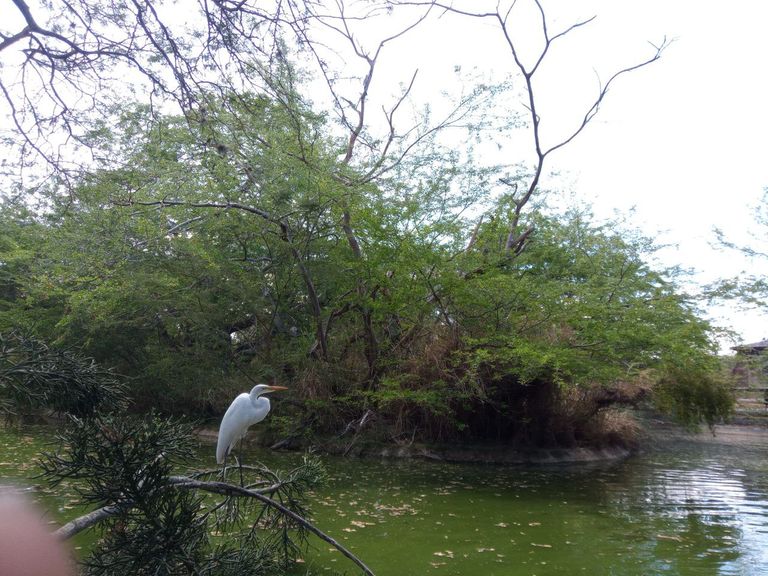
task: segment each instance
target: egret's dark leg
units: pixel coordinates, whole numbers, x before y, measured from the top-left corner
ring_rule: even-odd
[[[239,457],[235,457],[238,465],[240,478],[240,483],[241,487],[244,486],[244,481],[241,460],[242,462],[243,439],[241,437],[239,445]]]
[[[226,478],[227,460],[229,455],[229,451],[228,450],[225,454],[223,465],[221,472],[221,478],[223,482],[224,480],[225,482]]]

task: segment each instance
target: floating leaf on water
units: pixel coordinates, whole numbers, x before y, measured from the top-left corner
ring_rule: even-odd
[[[495,552],[495,548],[491,548],[481,547],[476,549],[478,553],[487,552]]]
[[[419,512],[411,506],[407,504],[402,504],[399,506],[390,506],[378,503],[374,507],[379,511],[383,511],[387,512],[392,516],[398,516],[406,514],[415,515]]]
[[[656,537],[658,539],[665,540],[669,540],[679,542],[683,542],[683,539],[680,537],[672,535],[667,535],[657,534]]]
[[[528,523],[528,526],[534,527],[535,526],[539,526],[542,524],[539,522],[534,522],[536,521]]]
[[[500,522],[494,525],[494,526],[503,528],[507,528],[508,526],[508,524],[503,522]]]
[[[552,548],[552,545],[548,544],[543,544],[531,543],[531,546],[543,548]]]

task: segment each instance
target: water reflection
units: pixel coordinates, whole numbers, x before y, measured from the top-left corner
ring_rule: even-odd
[[[768,574],[768,537],[766,529],[766,477],[764,471],[749,469],[757,455],[747,448],[741,451],[717,446],[682,445],[673,446],[670,451],[626,463],[625,470],[633,474],[622,483],[607,483],[607,501],[644,531],[643,554],[656,559],[653,569],[660,573],[687,574]],[[688,455],[682,459],[673,457],[675,453]]]
[[[389,529],[383,533],[364,523],[345,540],[383,574],[507,574],[515,565],[521,573],[552,574],[676,574],[685,575],[736,574],[749,575],[768,574],[768,483],[762,450],[680,442],[616,464],[532,468],[446,466],[428,463],[368,462],[358,471],[334,475],[343,488],[335,517],[323,519],[343,529],[356,526],[337,521],[356,513],[343,506],[344,498],[393,503],[379,510],[400,510],[406,518],[388,518]],[[381,554],[382,546],[389,543],[395,534],[399,554]],[[383,522],[386,516],[379,516],[373,522]]]

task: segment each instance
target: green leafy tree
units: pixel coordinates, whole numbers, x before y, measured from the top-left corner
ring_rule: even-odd
[[[58,205],[44,223],[46,247],[19,284],[33,298],[43,298],[39,278],[47,278],[59,295],[58,316],[46,326],[47,336],[85,345],[88,353],[130,375],[137,401],[172,411],[216,412],[221,389],[247,387],[246,376],[290,380],[301,401],[298,426],[332,433],[370,412],[385,438],[420,430],[425,439],[470,436],[537,444],[572,444],[606,404],[627,399],[609,389],[652,372],[654,381],[666,382],[662,405],[687,420],[715,421],[729,411],[722,396],[691,411],[671,409],[676,402],[696,404],[696,395],[671,393],[664,369],[684,360],[704,370],[713,351],[706,324],[669,278],[645,264],[653,246],[644,238],[615,232],[613,223],[597,226],[583,210],[556,217],[543,210],[528,214],[526,248],[511,252],[506,244],[510,214],[517,210],[515,196],[503,195],[474,228],[456,214],[477,199],[454,194],[453,178],[460,173],[481,188],[489,172],[466,169],[452,156],[406,185],[393,180],[380,187],[368,182],[350,183],[356,172],[333,156],[321,120],[306,111],[301,128],[268,100],[242,95],[207,109],[207,122],[217,130],[172,117],[146,131],[143,107],[127,110],[118,128],[94,133],[110,158],[126,158],[120,165],[109,164],[83,181],[74,200]],[[586,391],[590,406],[569,421],[569,399]],[[353,241],[347,226],[354,215]],[[276,421],[286,433],[294,426]]]
[[[525,444],[572,444],[579,441],[604,408],[615,403],[633,403],[657,393],[658,404],[687,423],[704,421],[712,425],[727,415],[733,402],[716,375],[715,345],[692,303],[681,294],[668,274],[655,271],[645,261],[653,249],[648,240],[626,233],[620,236],[614,223],[596,226],[587,213],[576,211],[557,217],[534,214],[530,219],[537,232],[526,250],[513,256],[504,248],[505,220],[492,213],[476,232],[469,248],[434,273],[428,294],[433,305],[427,342],[422,342],[424,356],[410,363],[410,372],[403,369],[382,394],[389,406],[396,389],[401,391],[398,421],[410,416],[412,426],[425,425],[443,434],[511,440]],[[684,393],[691,381],[673,366],[684,361],[696,375],[700,394]],[[626,390],[631,382],[641,382],[630,395]],[[402,403],[411,404],[411,410],[403,412]],[[576,411],[577,402],[586,404]]]
[[[724,279],[707,287],[706,296],[711,300],[736,300],[742,302],[746,307],[766,308],[768,304],[768,280],[765,273],[744,272],[737,278]],[[752,269],[759,268],[768,262],[768,248],[765,243],[766,232],[768,228],[768,189],[766,189],[754,212],[754,225],[749,228],[751,239],[748,245],[738,244],[728,239],[722,230],[715,230],[719,245],[728,250],[733,250],[739,252],[758,265]]]
[[[113,106],[96,122],[79,117],[78,141],[94,155],[90,169],[39,191],[48,204],[38,217],[34,251],[8,249],[19,257],[11,283],[26,303],[50,302],[45,316],[36,304],[21,312],[19,297],[0,317],[3,327],[25,322],[48,340],[83,346],[87,353],[129,375],[137,407],[155,406],[165,411],[220,412],[222,391],[242,390],[251,378],[290,380],[297,397],[297,424],[275,421],[285,431],[311,428],[326,433],[374,425],[388,439],[419,430],[424,438],[455,437],[468,431],[476,437],[536,443],[573,443],[580,424],[561,423],[570,396],[588,389],[592,408],[582,411],[584,422],[595,416],[613,393],[597,393],[672,362],[675,353],[703,358],[711,352],[705,325],[669,280],[643,263],[644,241],[621,237],[575,213],[558,218],[531,208],[549,155],[574,140],[595,116],[608,90],[621,76],[658,60],[666,44],[656,47],[648,59],[612,74],[574,130],[549,143],[541,137],[536,73],[551,48],[586,20],[551,35],[541,3],[533,2],[543,41],[529,63],[508,26],[511,12],[469,13],[426,1],[405,3],[419,12],[413,24],[364,48],[353,28],[358,19],[339,4],[338,19],[300,2],[268,31],[255,28],[238,43],[228,36],[219,47],[243,77],[195,82],[198,64],[207,61],[214,76],[219,56],[207,43],[200,61],[189,61],[193,41],[167,53],[175,37],[155,12],[143,28],[149,39],[159,32],[166,40],[155,48],[160,58],[139,69],[180,105],[183,116],[163,115],[146,104]],[[411,129],[399,130],[399,115],[416,78],[403,87],[391,106],[383,106],[384,132],[377,134],[371,125],[369,88],[386,47],[429,17],[437,6],[451,17],[487,20],[503,36],[511,69],[522,79],[535,155],[531,166],[484,166],[470,143],[488,141],[485,129],[520,125],[514,113],[502,121],[488,114],[487,98],[507,94],[508,87],[479,85],[467,91],[443,119],[434,121],[428,112]],[[318,113],[303,95],[303,70],[289,61],[291,49],[280,34],[290,31],[328,86],[337,123]],[[312,34],[314,25],[332,23],[330,33],[347,46],[364,73],[343,83]],[[209,24],[221,9],[235,30],[270,18],[247,3],[204,10]],[[469,143],[461,149],[447,145],[442,135],[448,128],[459,130]],[[50,40],[40,25],[19,35],[13,42]],[[136,15],[130,10],[103,16],[128,22]],[[270,38],[272,50],[240,51]],[[96,25],[87,34],[107,41],[111,36]],[[360,21],[382,16],[375,3]],[[98,52],[93,61],[110,61],[116,54]],[[43,43],[42,54],[56,55],[55,46]],[[166,83],[160,70],[172,71],[175,82]],[[399,2],[388,2],[388,10],[406,10]]]

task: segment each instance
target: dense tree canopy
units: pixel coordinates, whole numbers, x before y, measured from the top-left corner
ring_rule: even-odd
[[[93,131],[91,147],[103,150],[104,167],[83,178],[72,197],[49,194],[45,212],[34,214],[22,208],[4,210],[4,306],[0,314],[3,330],[21,326],[52,341],[84,347],[90,355],[130,376],[139,405],[154,405],[168,411],[220,412],[222,392],[246,386],[245,376],[290,382],[302,409],[295,415],[319,430],[335,430],[370,409],[383,433],[394,436],[418,430],[425,438],[448,438],[457,434],[538,443],[574,443],[581,428],[611,402],[633,399],[608,391],[627,381],[662,382],[664,405],[690,421],[716,421],[729,405],[721,390],[707,406],[698,406],[699,395],[676,395],[668,386],[685,385],[680,366],[690,366],[690,373],[706,374],[714,351],[707,326],[665,273],[654,270],[644,261],[653,251],[649,241],[609,224],[597,225],[583,208],[556,214],[543,208],[529,212],[526,225],[536,232],[520,252],[506,248],[508,214],[515,209],[513,197],[500,196],[472,227],[461,211],[475,201],[476,193],[455,190],[455,179],[481,189],[487,173],[459,167],[448,155],[421,177],[417,166],[412,180],[367,181],[336,157],[322,120],[308,111],[290,118],[266,97],[239,95],[222,108],[207,108],[220,148],[203,144],[205,137],[179,116],[148,124],[146,107],[127,107],[115,127]],[[586,393],[589,406],[576,423],[564,415]],[[344,225],[354,213],[355,230]]]
[[[707,327],[667,273],[647,265],[651,244],[633,232],[594,222],[585,209],[556,213],[536,207],[546,159],[585,130],[618,78],[659,59],[666,43],[654,47],[648,59],[611,73],[570,131],[553,140],[542,132],[538,77],[542,63],[590,18],[553,32],[540,2],[533,0],[529,13],[498,5],[485,11],[428,1],[372,1],[349,7],[342,2],[202,3],[184,20],[173,20],[162,3],[132,2],[97,9],[85,0],[59,7],[14,2],[20,21],[1,33],[0,52],[19,73],[11,84],[6,73],[0,80],[22,146],[19,167],[26,169],[32,151],[54,169],[51,179],[19,177],[5,189],[0,234],[0,331],[21,329],[52,343],[77,347],[129,377],[136,407],[153,405],[169,412],[219,413],[223,399],[251,378],[284,381],[295,389],[295,415],[273,422],[285,430],[335,431],[361,421],[390,438],[417,433],[427,439],[467,435],[535,443],[569,443],[611,403],[634,400],[656,387],[661,404],[691,422],[717,420],[729,403],[715,379],[703,379],[715,400],[699,405],[699,395],[675,393],[682,374],[709,374],[713,349]],[[484,20],[497,31],[504,52],[494,56],[515,75],[511,85],[472,84],[440,118],[426,110],[409,126],[402,115],[417,77],[415,73],[381,108],[374,121],[371,83],[390,46],[438,16]],[[483,160],[482,148],[526,119],[533,146],[532,164],[509,158],[497,166]],[[541,36],[536,47],[523,47],[512,24],[529,16]],[[498,104],[520,88],[526,104],[516,113]],[[319,83],[326,88],[327,111],[306,96]],[[72,145],[57,146],[60,126]]]

